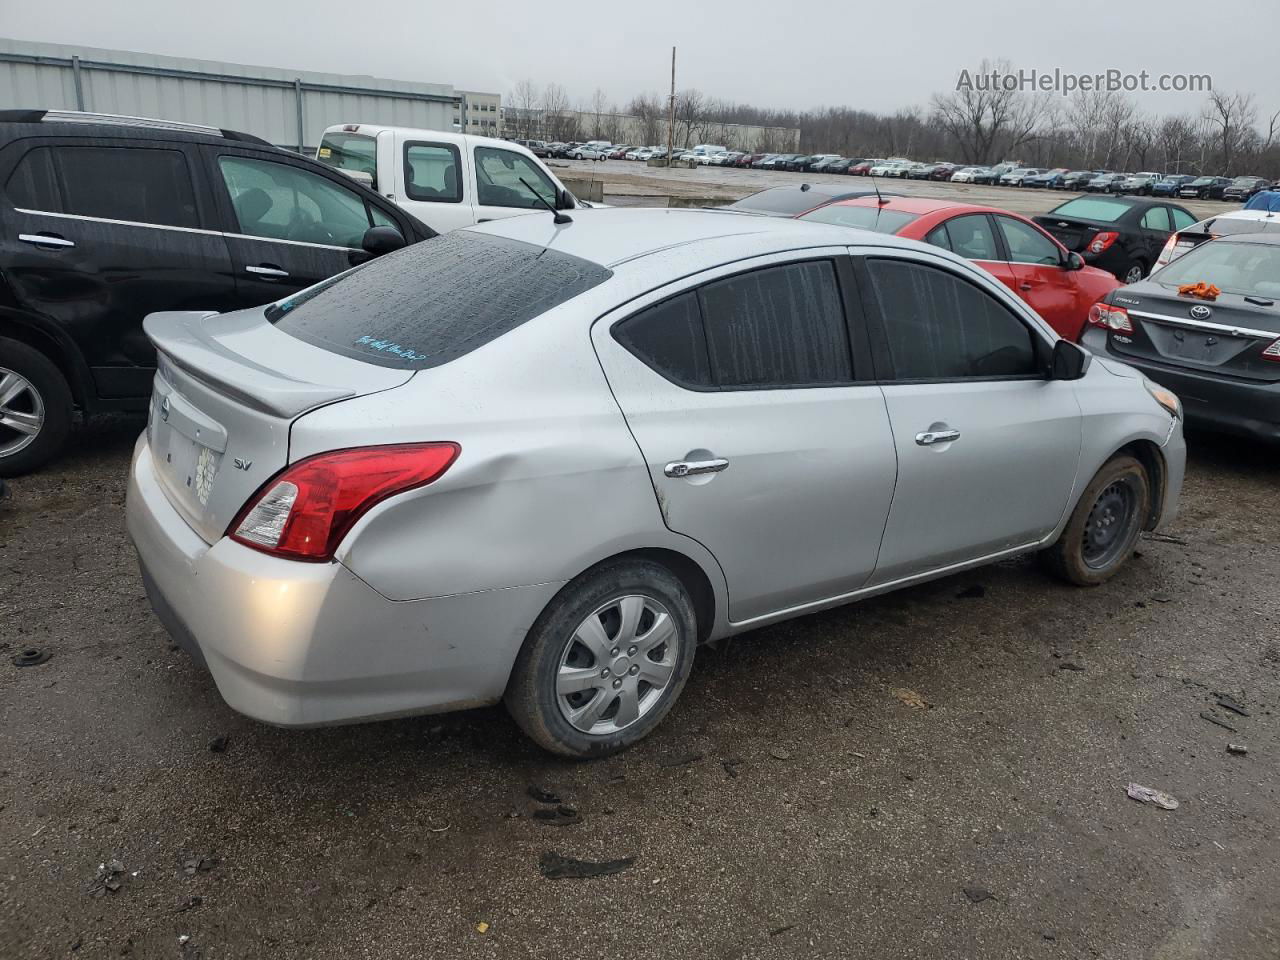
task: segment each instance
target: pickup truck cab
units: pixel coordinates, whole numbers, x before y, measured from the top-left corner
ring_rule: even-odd
[[[587,205],[577,200],[539,158],[526,148],[510,141],[439,131],[368,124],[347,123],[327,128],[321,138],[316,159],[359,180],[441,233],[471,225],[547,209],[538,196],[557,209],[571,209]]]

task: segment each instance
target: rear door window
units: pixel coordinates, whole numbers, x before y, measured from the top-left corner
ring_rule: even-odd
[[[1169,217],[1166,208],[1158,206],[1147,210],[1142,217],[1141,225],[1144,229],[1166,233],[1170,231]]]
[[[847,330],[833,262],[824,260],[767,267],[710,283],[700,289],[699,294],[714,379],[721,388],[804,386],[851,382],[852,368]]]
[[[26,152],[17,164],[7,180],[5,190],[9,199],[16,207],[49,212],[62,212],[60,196],[57,186],[51,147],[39,147]]]
[[[332,352],[382,366],[425,370],[460,357],[610,278],[609,269],[580,258],[535,245],[499,237],[457,231],[384,256],[267,307],[266,318],[284,332]]]
[[[833,262],[826,259],[761,268],[718,280],[645,309],[613,326],[613,337],[663,377],[688,388],[726,390],[824,386],[850,383],[854,379],[845,313]]]
[[[874,298],[884,329],[894,380],[952,380],[1039,376],[1033,336],[1027,326],[1007,307],[973,283],[946,270],[906,260],[871,258],[866,261]]]
[[[12,196],[15,190],[23,202],[39,204],[38,209],[90,217],[164,226],[199,227],[200,221],[194,187],[186,155],[181,150],[125,146],[52,145],[31,150],[14,171],[7,186]]]
[[[463,196],[460,157],[458,149],[451,144],[436,144],[421,142],[409,142],[404,147],[405,193],[411,200],[426,202],[459,203]]]

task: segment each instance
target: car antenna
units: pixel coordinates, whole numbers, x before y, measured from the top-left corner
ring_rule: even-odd
[[[553,222],[558,225],[573,223],[572,218],[557,209],[553,206],[537,191],[531,186],[525,178],[521,177],[519,180],[535,197],[544,206],[553,214]]]
[[[872,185],[877,197],[878,206],[885,206],[889,201],[881,195],[878,189],[878,186],[875,181],[876,177],[871,177]]]

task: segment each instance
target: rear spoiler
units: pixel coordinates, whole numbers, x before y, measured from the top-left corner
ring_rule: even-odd
[[[244,405],[275,416],[291,418],[317,406],[355,396],[357,391],[350,388],[320,385],[294,379],[262,366],[251,359],[233,351],[203,330],[203,322],[219,314],[211,311],[172,311],[148,314],[143,321],[144,331],[162,357],[203,383]],[[219,330],[220,336],[234,335],[235,330],[224,326]],[[245,325],[261,323],[260,318],[248,317]]]

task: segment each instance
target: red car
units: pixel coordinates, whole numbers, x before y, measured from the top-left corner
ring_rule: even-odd
[[[848,175],[854,175],[865,176],[869,174],[871,168],[878,161],[870,160],[865,160],[848,168]]]
[[[974,261],[1001,281],[1039,313],[1060,336],[1076,342],[1084,329],[1090,307],[1121,284],[1110,272],[1088,266],[1030,219],[1000,208],[912,197],[866,197],[829,204],[801,214],[796,218],[866,229],[917,240],[942,247]]]

